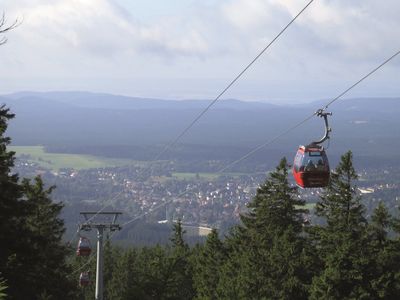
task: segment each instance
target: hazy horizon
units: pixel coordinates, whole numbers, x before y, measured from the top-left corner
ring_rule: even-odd
[[[67,93],[77,93],[99,95],[107,95],[111,96],[133,98],[131,99],[139,98],[144,100],[148,99],[149,100],[174,101],[213,101],[213,99],[201,98],[176,98],[150,97],[146,97],[124,94],[101,92],[97,91],[75,90],[40,90],[36,91],[30,90],[23,90],[7,93],[0,93],[0,97],[5,97],[12,96],[20,94],[30,94]],[[311,104],[315,102],[324,101],[329,101],[333,98],[328,98],[312,99],[300,101],[293,100],[263,99],[243,99],[231,97],[232,98],[222,98],[218,101],[234,100],[235,101],[260,103],[278,105],[294,105]],[[389,96],[356,96],[358,97],[352,96],[340,98],[340,101],[343,101],[355,99],[373,99],[377,98],[390,99],[395,99],[400,98],[400,93],[399,95]]]

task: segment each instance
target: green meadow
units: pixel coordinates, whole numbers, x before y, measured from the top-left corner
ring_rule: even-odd
[[[133,160],[105,158],[87,155],[56,153],[46,153],[43,146],[9,146],[9,150],[16,152],[16,157],[23,157],[29,161],[39,164],[42,167],[56,171],[62,168],[70,168],[78,170],[84,169],[121,166],[136,163]]]
[[[314,209],[316,205],[316,203],[307,203],[303,206],[296,206],[296,208],[300,208],[309,210],[310,211]]]
[[[199,173],[181,172],[175,172],[171,174],[173,175],[172,176],[180,180],[189,180],[196,179],[213,180],[217,179],[220,175],[221,174],[215,173]]]
[[[184,172],[175,172],[171,174],[173,175],[172,176],[180,180],[186,180],[197,179],[208,180],[213,181],[211,180],[216,180],[218,177],[223,176],[238,177],[242,175],[249,175],[245,173],[212,173],[202,172],[198,173]]]

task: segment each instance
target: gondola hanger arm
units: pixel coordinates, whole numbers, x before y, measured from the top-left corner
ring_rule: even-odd
[[[327,117],[332,115],[332,113],[330,112],[325,112],[324,109],[320,109],[315,112],[315,114],[316,116],[324,118],[325,127],[325,131],[324,135],[320,140],[311,142],[310,146],[314,145],[318,145],[329,139],[329,134],[332,130],[329,126]]]

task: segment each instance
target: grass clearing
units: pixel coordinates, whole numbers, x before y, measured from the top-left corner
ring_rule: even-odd
[[[9,146],[8,149],[16,152],[16,157],[24,158],[31,162],[38,163],[41,167],[57,171],[63,168],[70,168],[78,170],[84,169],[108,167],[113,167],[134,164],[136,161],[124,159],[117,159],[98,157],[89,155],[54,153],[46,153],[43,146]]]
[[[200,173],[180,172],[174,172],[176,173],[172,173],[172,176],[179,180],[190,180],[194,179],[209,180],[214,180],[216,179],[221,175],[217,173]]]
[[[212,181],[217,179],[222,176],[239,177],[243,175],[249,175],[245,173],[213,173],[201,172],[197,173],[187,172],[175,172],[171,175],[175,178],[179,180],[194,180],[192,179],[207,180]]]
[[[303,206],[297,206],[296,204],[296,208],[299,208],[300,210],[300,208],[309,210],[310,211],[314,209],[316,205],[316,203],[307,203]]]

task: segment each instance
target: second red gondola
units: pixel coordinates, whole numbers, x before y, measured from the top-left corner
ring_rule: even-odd
[[[89,239],[88,239],[84,237],[80,237],[78,244],[77,251],[76,250],[77,256],[89,256],[91,252],[91,245]]]
[[[80,275],[79,280],[79,284],[81,287],[85,287],[89,285],[90,283],[90,279],[89,272],[82,272]]]

